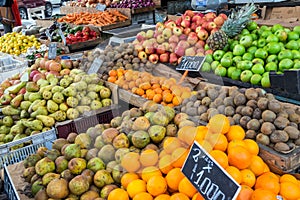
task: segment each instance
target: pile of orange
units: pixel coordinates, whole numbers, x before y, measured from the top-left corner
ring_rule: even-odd
[[[125,155],[121,164],[128,172],[121,179],[122,189],[114,190],[109,195],[108,200],[126,200],[130,199],[137,200],[202,200],[203,198],[180,170],[183,165],[188,154],[190,145],[196,140],[232,177],[237,183],[241,185],[241,190],[236,200],[277,200],[276,196],[279,195],[285,200],[300,200],[300,181],[290,174],[280,176],[271,172],[265,162],[258,156],[259,148],[256,142],[249,139],[245,139],[245,132],[241,127],[236,125],[230,126],[229,120],[224,115],[214,115],[207,126],[192,127],[188,126],[182,127],[178,132],[177,137],[166,137],[162,144],[162,149],[158,152],[154,150],[144,150],[140,154],[131,152]]]
[[[121,68],[115,70],[109,70],[109,76],[108,81],[116,84],[124,89],[132,92],[133,93],[158,103],[172,107],[180,105],[183,99],[191,97],[191,89],[188,87],[184,87],[176,83],[176,80],[173,78],[168,79],[164,77],[158,77],[154,76],[149,73],[130,70],[125,70]]]

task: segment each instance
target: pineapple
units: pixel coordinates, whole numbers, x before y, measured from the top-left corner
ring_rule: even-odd
[[[252,2],[251,4],[247,4],[241,8],[238,12],[234,11],[232,11],[232,12],[226,21],[225,21],[220,30],[210,35],[206,42],[213,51],[220,49],[222,49],[226,46],[228,42],[228,38],[232,38],[236,36],[238,34],[246,27],[247,23],[251,20],[252,16],[252,14],[256,11],[256,7]]]

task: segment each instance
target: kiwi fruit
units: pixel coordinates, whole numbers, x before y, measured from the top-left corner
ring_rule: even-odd
[[[241,114],[244,116],[252,116],[253,112],[253,108],[249,107],[250,106],[246,106],[241,110]]]
[[[204,97],[201,102],[203,104],[201,105],[208,106],[211,104],[211,99],[208,97]]]
[[[251,117],[247,116],[242,116],[239,123],[245,130],[247,128],[247,124],[251,119]]]
[[[215,89],[208,89],[207,91],[207,95],[211,100],[215,100],[217,98],[219,94],[217,90]]]
[[[264,112],[263,110],[262,117],[262,118],[264,122],[273,122],[276,118],[276,114],[273,112],[269,110],[265,110]]]
[[[201,104],[198,108],[198,115],[200,115],[206,112],[208,109],[206,106],[202,105]]]
[[[274,149],[279,152],[287,151],[291,149],[290,148],[288,144],[281,142],[279,142],[274,145]]]
[[[292,122],[296,122],[294,123],[300,124],[300,114],[294,113],[290,114],[289,113],[288,119]]]
[[[230,123],[230,126],[235,125],[235,122],[233,118],[231,117],[227,117]]]
[[[268,106],[268,102],[269,100],[267,98],[263,97],[264,98],[260,98],[257,102],[257,106],[262,110],[266,110]]]
[[[289,140],[289,136],[285,131],[281,130],[275,130],[270,136],[270,141],[274,143],[281,142],[287,142]]]
[[[214,102],[215,103],[217,107],[221,105],[223,105],[223,99],[222,99],[218,97],[218,98],[215,99]]]
[[[255,90],[257,89],[251,88],[250,88],[245,91],[245,95],[248,100],[256,100],[258,97],[259,96],[257,91]]]
[[[189,101],[186,105],[187,108],[193,107],[194,103],[191,101]]]
[[[261,111],[259,108],[255,108],[252,114],[252,118],[257,119],[261,119],[262,112]]]
[[[236,108],[236,113],[241,114],[242,114],[242,109],[246,106],[241,105],[237,107]]]
[[[225,106],[233,106],[231,107],[236,106],[234,104],[233,97],[229,96],[231,97],[227,97],[223,100],[225,101],[223,102]]]
[[[298,129],[298,125],[296,123],[292,122],[291,122],[287,125],[290,126],[294,127]]]
[[[262,123],[260,131],[264,134],[266,135],[270,135],[273,131],[277,130],[276,129],[273,123],[267,122],[263,122],[265,123]]]
[[[197,93],[197,99],[202,100],[205,96],[206,98],[206,91],[204,90],[199,90]]]
[[[239,124],[240,122],[240,120],[242,116],[239,114],[237,113],[233,115],[233,118],[235,122],[235,124]]]
[[[279,129],[284,129],[287,125],[288,127],[289,121],[289,120],[283,117],[280,116],[278,117],[274,120],[274,125]]]
[[[225,115],[228,116],[233,116],[235,113],[235,109],[231,106],[226,106],[224,112]]]
[[[209,106],[209,108],[217,108],[217,106],[213,101]]]
[[[223,114],[224,116],[225,112],[225,105],[219,105],[217,108],[217,109],[219,113],[219,114]]]
[[[240,93],[241,94],[237,94],[234,98],[234,103],[236,106],[243,105],[246,103],[246,99],[245,95]]]
[[[197,109],[196,109],[193,107],[188,107],[187,105],[186,111],[185,111],[188,115],[193,116],[197,115]]]
[[[247,124],[246,126],[248,130],[252,130],[257,131],[259,130],[261,125],[259,121],[256,119],[251,119]]]
[[[257,107],[257,101],[255,100],[249,100],[246,104],[246,106],[248,106],[254,109],[258,108]]]
[[[289,116],[287,112],[286,111],[282,111],[276,115],[278,116],[276,117],[282,117],[288,119],[288,115]]]
[[[256,131],[252,130],[247,130],[245,134],[245,138],[250,139],[255,139],[257,134]]]
[[[218,110],[214,108],[211,108],[207,110],[208,118],[208,120],[212,118],[211,117],[215,116],[215,115],[219,114]]]
[[[284,128],[284,131],[288,134],[290,139],[298,139],[300,134],[300,131],[296,128],[292,126],[288,126]]]
[[[299,138],[294,141],[295,145],[300,146],[300,138]]]
[[[266,95],[265,95],[268,100],[275,100],[275,99],[274,95],[270,93],[266,93]]]
[[[219,95],[218,98],[222,99],[222,104],[224,99],[227,95],[226,92],[222,91]]]
[[[278,100],[272,99],[274,100],[270,100],[268,103],[268,109],[276,113],[279,113],[281,110],[281,104]]]
[[[208,122],[208,116],[207,112],[200,115],[200,120],[206,122]]]
[[[268,146],[270,143],[270,138],[266,135],[262,134],[264,133],[260,133],[256,135],[256,142],[257,142],[264,145]]]
[[[193,105],[193,107],[197,108],[201,105],[201,101],[200,100],[196,100]]]

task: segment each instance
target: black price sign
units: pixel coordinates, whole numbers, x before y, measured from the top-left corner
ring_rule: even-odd
[[[55,59],[57,55],[57,44],[55,43],[51,43],[49,44],[48,57],[50,59]]]
[[[188,156],[181,170],[203,197],[207,200],[231,200],[236,198],[241,188],[239,184],[210,156],[196,141],[191,148]]]
[[[88,74],[97,73],[100,67],[102,66],[103,60],[99,58],[96,58],[91,65],[91,66],[88,71]]]
[[[96,7],[97,10],[100,11],[104,11],[106,9],[106,5],[104,4],[98,3]]]
[[[183,56],[183,57],[179,65],[176,69],[177,70],[192,71],[196,71],[198,72],[202,66],[204,61],[206,57],[204,56]]]

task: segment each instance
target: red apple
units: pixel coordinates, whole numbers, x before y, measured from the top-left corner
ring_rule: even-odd
[[[222,13],[221,13],[217,16],[221,16],[224,20],[228,20],[226,19],[228,18],[226,14]]]
[[[192,22],[196,22],[202,18],[198,15],[194,15],[192,18]]]
[[[145,50],[146,54],[151,54],[155,53],[155,47],[154,49],[153,45],[149,45],[145,47]]]
[[[178,46],[183,47],[184,47],[184,49],[188,48],[190,45],[187,41],[183,40],[181,40],[180,42],[179,40]]]
[[[186,36],[187,35],[192,31],[191,28],[188,27],[184,29],[183,32]]]
[[[197,26],[202,26],[203,23],[206,22],[205,18],[200,18],[200,19],[196,21]]]
[[[173,65],[177,65],[178,58],[176,54],[175,53],[171,53],[169,57],[170,57],[169,62],[169,63]]]
[[[135,50],[139,52],[144,50],[144,46],[143,48],[142,44],[138,43],[140,44],[137,44],[134,46]]]
[[[183,34],[179,36],[179,40],[186,40],[187,39],[187,35]]]
[[[72,64],[73,64],[71,60],[61,60],[61,62],[60,63],[63,69],[71,69],[72,68]]]
[[[190,26],[190,21],[185,19],[183,21],[182,19],[181,26],[185,28],[191,27]]]
[[[138,54],[138,59],[139,57],[141,61],[142,60],[147,59],[147,55],[144,51],[140,51]]]
[[[157,54],[151,54],[149,57],[149,61],[154,64],[156,64],[159,60],[159,58]]]
[[[170,43],[174,43],[172,42],[178,43],[179,41],[179,39],[177,35],[173,35],[169,38],[168,42]]]
[[[180,57],[185,55],[185,50],[187,49],[183,46],[177,45],[177,47],[175,49],[174,53],[176,53],[176,55]]]
[[[223,24],[225,20],[222,18],[224,17],[218,16],[215,18],[214,19],[214,23],[219,27],[221,27]]]
[[[199,49],[200,48],[204,48],[205,42],[206,41],[200,40],[199,39],[195,45],[195,47]]]
[[[140,42],[145,40],[146,38],[146,34],[143,30],[142,32],[138,33],[136,37],[139,42],[140,40]]]
[[[217,24],[216,26],[215,22],[209,22],[207,28],[208,31],[211,31],[212,29],[217,28]]]
[[[191,17],[187,15],[184,15],[182,16],[183,20],[186,20],[190,22],[191,21]]]
[[[26,92],[26,88],[25,87],[21,89],[18,93],[19,94],[25,94]]]
[[[190,17],[191,18],[195,15],[194,11],[190,10],[186,10],[184,14],[185,15]]]
[[[162,47],[163,45],[165,49],[165,51],[169,51],[170,47],[170,43],[169,42],[166,42],[162,43]]]
[[[181,27],[174,27],[172,31],[174,35],[180,36],[182,34],[183,30]]]
[[[213,50],[210,49],[205,51],[205,55],[209,54],[213,54]]]
[[[60,73],[56,71],[49,71],[49,74],[52,74],[56,76],[60,76]]]
[[[210,34],[212,34],[218,31],[220,29],[218,28],[213,28],[210,32]]]
[[[175,22],[177,26],[181,26],[182,18],[180,17],[178,18],[177,18]]]
[[[36,82],[40,79],[45,79],[45,75],[41,73],[37,73],[39,74],[35,74],[33,78],[33,81]]]
[[[203,55],[205,51],[204,48],[198,48],[196,51],[197,55],[199,53],[203,53]]]
[[[203,16],[207,19],[214,19],[216,17],[216,13],[212,12],[208,12],[210,13],[207,13]]]
[[[182,60],[183,57],[182,56],[178,58],[177,63],[178,64],[180,64]]]
[[[196,55],[196,51],[195,51],[194,47],[189,47],[191,48],[187,48],[185,51],[185,56],[195,56]]]
[[[50,63],[49,67],[49,71],[55,71],[60,72],[61,70],[61,64],[54,61],[55,62]]]
[[[175,43],[171,43],[170,42],[169,47],[170,52],[174,52],[176,47],[178,44],[174,42]]]
[[[206,40],[208,37],[208,33],[205,29],[201,29],[197,34],[198,38],[201,40]]]
[[[38,66],[42,69],[46,69],[45,64],[47,60],[48,62],[48,59],[44,58],[41,59],[39,64],[41,64]]]
[[[197,24],[193,22],[190,27],[192,31],[195,31],[198,26]]]
[[[70,69],[64,68],[66,69],[61,70],[59,74],[62,76],[67,75],[71,74],[70,73]]]
[[[167,52],[162,54],[159,56],[159,58],[160,62],[165,63],[169,61],[169,53]]]
[[[37,70],[32,70],[29,76],[29,79],[32,80],[33,80],[33,78],[35,75],[41,73]]]
[[[45,69],[48,70],[49,70],[49,67],[52,62],[56,62],[52,60],[47,60],[49,61],[46,61],[45,65]]]
[[[161,54],[165,53],[166,50],[164,45],[161,44],[157,46],[159,47],[156,48],[156,52],[157,54]]]
[[[193,32],[190,32],[188,36],[187,41],[190,45],[195,45],[197,43],[198,39],[197,33]]]
[[[172,20],[168,21],[165,23],[165,28],[167,28],[174,29],[172,28],[176,27],[176,23]]]

